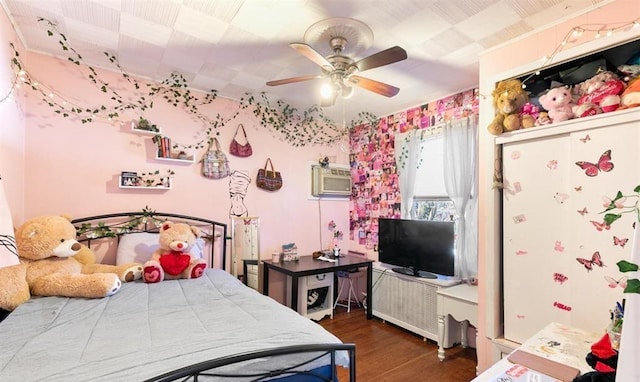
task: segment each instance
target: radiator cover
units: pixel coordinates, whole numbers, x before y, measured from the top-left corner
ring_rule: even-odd
[[[437,298],[436,291],[443,286],[436,285],[434,280],[417,278],[396,273],[383,266],[375,266],[373,270],[373,286],[372,290],[373,304],[372,315],[433,341],[438,342]],[[451,347],[456,343],[460,342],[460,326],[455,320],[449,319],[443,345],[447,348]]]

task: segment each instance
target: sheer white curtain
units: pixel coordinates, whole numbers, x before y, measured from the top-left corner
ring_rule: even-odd
[[[456,276],[464,280],[469,280],[471,276],[476,276],[477,272],[477,198],[475,194],[477,159],[477,116],[471,116],[466,118],[447,123],[443,129],[444,141],[444,166],[445,186],[450,198],[454,203],[457,214],[456,221]]]
[[[410,219],[414,217],[413,207],[414,187],[420,158],[421,136],[419,130],[412,130],[405,133],[395,134],[395,156],[401,200],[401,217],[404,219]]]

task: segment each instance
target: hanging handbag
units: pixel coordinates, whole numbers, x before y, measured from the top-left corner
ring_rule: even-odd
[[[270,158],[268,158],[263,169],[258,169],[258,174],[256,178],[256,183],[257,187],[269,191],[277,191],[282,187],[283,183],[282,178],[280,172],[275,171],[272,163]],[[269,164],[270,166],[270,170],[266,169]]]
[[[248,140],[246,132],[242,124],[239,124],[234,135],[232,140],[230,144],[230,154],[240,157],[248,157],[252,155],[252,148]],[[246,142],[244,145],[241,145],[236,139],[237,134],[241,128]]]
[[[225,154],[221,151],[219,143],[217,139],[213,138],[209,143],[207,151],[201,159],[202,167],[201,172],[204,177],[215,179],[220,179],[230,175],[229,163]]]

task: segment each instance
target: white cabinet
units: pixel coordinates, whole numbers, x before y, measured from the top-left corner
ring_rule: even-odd
[[[298,313],[313,320],[320,320],[327,316],[333,319],[333,298],[334,292],[333,277],[333,273],[326,273],[322,274],[306,276],[298,278]],[[292,277],[287,277],[287,290],[291,290]],[[287,305],[291,306],[291,295],[287,293]]]
[[[640,111],[631,109],[572,121],[532,133],[537,136],[529,136],[526,131],[511,138],[501,138],[504,180],[502,221],[503,233],[504,339],[521,343],[552,321],[596,332],[605,330],[609,321],[609,312],[623,297],[622,288],[609,285],[607,278],[618,280],[624,275],[618,271],[616,264],[619,260],[630,258],[631,242],[624,246],[616,239],[631,239],[633,218],[624,218],[608,227],[603,222],[605,205],[619,190],[629,195],[640,182],[640,125],[637,121],[640,116]]]
[[[231,273],[235,276],[241,275],[246,279],[247,285],[257,290],[259,289],[259,265],[247,264],[247,274],[242,274],[243,264],[243,260],[260,260],[259,233],[259,217],[231,217],[231,234],[232,240]]]
[[[374,265],[373,272],[373,286],[372,290],[373,304],[372,314],[377,317],[434,341],[438,341],[437,292],[439,288],[455,285],[460,281],[434,279],[427,279],[408,276],[393,272],[390,266],[380,263]],[[444,347],[449,347],[453,345],[453,341],[450,337],[448,332],[444,334]]]

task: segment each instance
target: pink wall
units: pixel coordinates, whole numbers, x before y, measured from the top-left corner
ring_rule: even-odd
[[[479,174],[479,320],[477,349],[480,372],[493,364],[493,347],[490,338],[493,332],[499,331],[499,291],[495,286],[499,276],[493,264],[500,253],[499,242],[500,238],[499,223],[497,217],[499,192],[492,190],[492,179],[494,164],[494,137],[488,134],[485,128],[493,118],[493,111],[490,96],[496,81],[535,71],[542,62],[541,57],[551,54],[572,28],[587,25],[591,28],[601,24],[606,25],[605,29],[618,27],[621,23],[629,23],[640,16],[640,2],[633,0],[619,0],[610,2],[589,12],[499,48],[486,52],[480,59],[480,88],[481,98],[480,117]],[[571,59],[628,39],[637,39],[640,35],[640,28],[618,32],[611,37],[603,37],[595,41],[593,33],[587,34],[565,46],[557,56],[553,64]]]
[[[0,127],[0,174],[15,225],[24,218],[24,182],[25,120],[24,116],[26,108],[22,90],[14,87],[14,82],[16,78],[16,74],[8,64],[14,57],[14,53],[7,42],[13,41],[17,50],[23,54],[23,48],[3,9],[0,13],[0,41],[4,42],[0,48],[0,62],[6,63],[0,66],[0,114],[1,118]]]
[[[72,117],[64,118],[44,103],[38,93],[24,89],[25,99],[13,97],[0,103],[0,112],[3,118],[0,134],[0,166],[16,227],[30,217],[45,214],[67,214],[77,217],[121,211],[136,211],[148,206],[153,210],[200,216],[229,223],[229,178],[214,180],[201,177],[199,164],[168,163],[155,160],[155,148],[150,136],[131,134],[128,121],[140,117],[135,113],[121,115],[118,121],[102,120],[84,124]],[[250,216],[260,216],[260,257],[267,258],[284,243],[296,242],[300,254],[309,253],[329,245],[328,221],[334,219],[340,227],[348,227],[348,200],[318,200],[310,197],[309,164],[325,156],[333,157],[337,163],[348,164],[348,156],[337,144],[330,146],[293,147],[274,133],[261,126],[249,110],[243,110],[235,120],[220,129],[218,138],[231,163],[232,170],[247,170],[252,179],[244,201]],[[66,61],[34,53],[23,53],[20,57],[28,62],[27,68],[31,76],[67,102],[93,108],[102,104],[109,105],[109,98],[86,79],[83,69]],[[205,127],[183,109],[167,105],[160,99],[143,115],[161,129],[162,133],[183,144],[192,144],[204,138]],[[147,172],[168,169],[175,171],[171,191],[119,189],[118,178],[121,171]],[[271,158],[276,169],[283,174],[284,188],[271,194],[256,187],[255,179],[258,169],[263,167],[267,157]],[[236,158],[228,154],[229,144],[238,122],[244,125],[255,153],[249,158]],[[218,113],[228,117],[239,107],[236,101],[220,98],[200,110],[213,119]],[[100,75],[126,98],[134,98],[134,92],[125,87],[122,77],[116,72],[99,70]],[[0,12],[0,31],[4,41],[20,44],[4,13]],[[0,66],[0,89],[6,90],[13,78],[9,64]],[[3,62],[8,63],[14,52],[4,46],[0,51]],[[205,148],[196,151],[197,161],[204,155]]]

